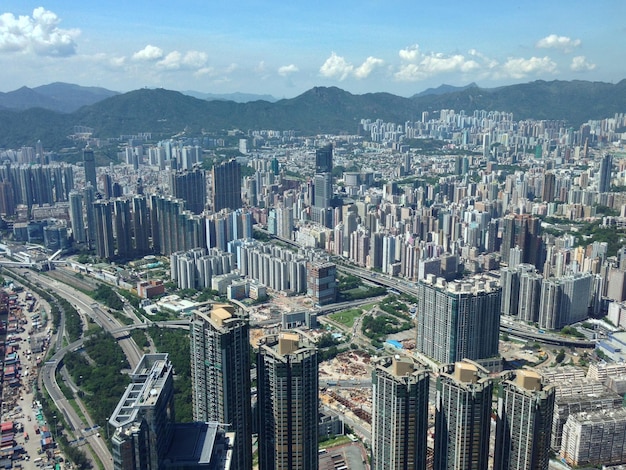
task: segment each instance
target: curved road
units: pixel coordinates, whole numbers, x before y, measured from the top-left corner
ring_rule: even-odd
[[[57,407],[65,417],[77,437],[84,437],[100,460],[106,470],[113,469],[112,455],[101,437],[92,431],[85,433],[85,429],[93,426],[87,426],[68,402],[56,381],[56,372],[65,354],[82,346],[82,339],[61,348],[63,330],[58,330],[56,344],[56,351],[52,358],[43,365],[42,376],[43,384]],[[135,368],[143,354],[132,339],[128,335],[113,332],[123,327],[118,321],[107,314],[100,305],[88,296],[65,284],[37,273],[28,272],[30,279],[66,298],[72,304],[92,319],[104,329],[118,339],[119,344],[126,356],[131,369]]]

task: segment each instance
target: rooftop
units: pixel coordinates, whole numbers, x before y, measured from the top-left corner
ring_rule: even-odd
[[[122,427],[131,424],[136,420],[138,413],[141,408],[154,406],[158,401],[160,394],[167,379],[172,370],[172,366],[167,353],[160,354],[148,354],[144,355],[132,374],[132,383],[128,386],[108,422],[116,428]]]

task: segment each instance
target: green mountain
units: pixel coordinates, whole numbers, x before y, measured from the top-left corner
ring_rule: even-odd
[[[164,89],[142,89],[110,97],[66,114],[39,109],[30,109],[23,111],[0,110],[0,148],[17,148],[23,145],[33,145],[40,139],[47,149],[73,145],[66,139],[76,124],[93,128],[95,137],[105,138],[141,132],[152,132],[154,137],[168,137],[184,131],[187,135],[233,129],[260,129],[295,130],[304,134],[327,133],[356,133],[361,118],[379,119],[399,123],[420,119],[423,111],[435,113],[441,109],[463,110],[469,114],[478,109],[512,112],[515,119],[563,119],[569,125],[576,127],[590,119],[600,119],[626,112],[626,79],[616,84],[580,81],[540,81],[490,89],[479,88],[474,84],[445,93],[427,93],[405,98],[387,93],[374,93],[355,95],[335,87],[316,87],[292,99],[283,99],[276,102],[258,101],[243,103],[217,100],[207,101]]]

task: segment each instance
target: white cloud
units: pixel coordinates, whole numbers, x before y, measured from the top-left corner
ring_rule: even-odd
[[[319,71],[321,75],[327,78],[336,78],[341,81],[342,81],[351,76],[360,79],[366,78],[377,68],[384,65],[384,60],[369,56],[360,66],[356,67],[350,63],[343,57],[339,56],[334,52],[332,52],[330,57],[324,62]]]
[[[465,73],[475,71],[481,67],[475,60],[467,59],[462,55],[458,54],[451,56],[446,56],[440,53],[425,56],[421,63],[422,68],[429,74],[434,74],[450,72],[456,72],[456,71]]]
[[[399,51],[399,55],[402,60],[409,62],[414,62],[418,60],[421,55],[421,53],[419,49],[419,45],[415,44]]]
[[[348,77],[352,73],[354,66],[346,61],[343,57],[339,56],[334,52],[332,52],[330,57],[324,62],[319,71],[321,75],[327,78],[336,78],[341,81]]]
[[[209,58],[206,53],[198,51],[187,51],[184,55],[178,51],[172,51],[166,55],[163,59],[157,62],[157,67],[168,70],[189,69],[199,69],[203,68]]]
[[[520,79],[532,74],[549,73],[555,73],[557,70],[557,65],[547,56],[542,58],[536,57],[532,57],[528,59],[522,58],[510,58],[502,66],[499,75],[516,79]]]
[[[230,78],[227,76],[238,68],[237,64],[232,63],[225,68],[221,69],[217,69],[211,66],[206,66],[197,70],[192,74],[196,77],[208,77],[212,79],[214,83],[230,82]]]
[[[200,77],[201,76],[206,76],[210,77],[215,76],[216,72],[214,68],[212,67],[204,67],[197,70],[194,74],[194,76]]]
[[[188,67],[193,68],[199,68],[203,67],[206,63],[208,59],[208,55],[205,53],[200,51],[196,51],[192,50],[193,51],[188,51],[185,55],[182,60],[182,64]]]
[[[124,56],[120,57],[112,57],[109,61],[110,65],[114,67],[123,67],[126,63],[126,57],[122,57]]]
[[[0,15],[0,52],[16,52],[33,53],[40,56],[48,56],[63,57],[75,55],[77,46],[75,40],[80,35],[80,29],[62,29],[58,27],[60,20],[56,14],[41,7],[33,9],[32,17],[22,15],[17,17],[10,13],[4,13]]]
[[[376,68],[384,65],[384,60],[370,56],[358,67],[354,70],[354,74],[357,79],[367,78]]]
[[[299,71],[299,69],[296,65],[292,64],[288,65],[282,66],[278,68],[278,74],[284,77]]]
[[[475,72],[483,68],[483,65],[474,59],[477,58],[486,63],[487,59],[481,54],[474,50],[469,51],[469,55],[474,58],[467,58],[462,54],[446,55],[442,53],[434,53],[426,54],[421,52],[418,45],[414,45],[399,51],[399,56],[404,62],[395,75],[396,79],[402,81],[415,81],[422,80],[435,75],[445,73],[466,73]],[[492,65],[492,61],[489,61],[488,66]]]
[[[581,72],[594,70],[596,68],[596,64],[588,62],[585,56],[575,56],[572,60],[570,67],[571,70],[577,72]]]
[[[488,69],[494,69],[499,65],[497,60],[488,57],[475,49],[470,49],[468,52],[469,55],[475,58],[480,60],[482,63],[482,67]]]
[[[156,46],[151,45],[147,45],[145,48],[133,54],[133,60],[142,61],[155,61],[160,59],[163,57],[164,53],[162,49]]]
[[[539,40],[536,44],[536,48],[552,48],[561,50],[565,52],[569,52],[573,49],[581,45],[581,39],[573,39],[569,37],[565,36],[558,36],[555,34],[551,34]]]
[[[178,51],[172,51],[166,55],[163,59],[157,62],[157,66],[164,69],[173,70],[179,69],[181,65],[182,58],[182,54]]]

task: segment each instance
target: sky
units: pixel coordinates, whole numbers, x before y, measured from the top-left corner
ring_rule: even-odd
[[[496,0],[381,1],[323,0],[301,2],[265,0],[167,0],[50,1],[45,3],[22,0],[2,0],[0,8],[0,92],[58,82],[101,87],[121,92],[147,87],[220,94],[235,92],[272,95],[277,98],[292,98],[316,86],[336,86],[355,94],[387,92],[405,97],[442,84],[463,86],[473,82],[486,88],[540,80],[590,80],[616,83],[626,77],[626,0],[550,0],[515,2]]]

